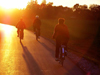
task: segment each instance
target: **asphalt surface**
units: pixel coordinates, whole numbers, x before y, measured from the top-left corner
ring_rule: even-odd
[[[17,29],[15,27],[7,25],[4,25],[0,24],[0,75],[85,75],[84,72],[71,61],[66,57],[65,62],[64,60],[64,64],[63,66],[56,61],[55,60],[54,53],[55,55],[55,45],[51,43],[51,42],[46,39],[42,37],[40,37],[39,41],[36,40],[35,35],[35,34],[27,30],[24,30],[24,38],[20,43],[19,37],[17,37]]]

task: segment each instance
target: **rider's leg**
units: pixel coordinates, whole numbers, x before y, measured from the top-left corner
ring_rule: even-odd
[[[37,28],[38,32],[38,39],[40,39],[40,30],[41,29]]]
[[[55,54],[55,58],[58,59],[59,55],[59,53],[60,43],[59,39],[56,39],[56,49]]]
[[[22,38],[23,40],[24,33],[24,29],[21,29],[22,34]]]
[[[33,31],[34,29],[34,33],[36,33],[36,27],[34,25]]]
[[[40,35],[40,28],[39,30],[39,37]]]
[[[65,56],[67,56],[68,46],[67,48],[68,40],[66,40],[65,47]]]

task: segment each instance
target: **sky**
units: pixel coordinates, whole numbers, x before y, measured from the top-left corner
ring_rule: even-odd
[[[62,5],[63,6],[73,7],[76,3],[80,3],[78,4],[83,5],[85,4],[89,6],[91,4],[96,4],[100,5],[100,0],[46,0],[47,4],[49,2],[53,2],[53,5],[56,6]],[[12,8],[25,8],[26,7],[28,2],[32,0],[0,0],[0,6],[7,9]],[[43,1],[41,0],[37,0],[39,4]]]
[[[85,4],[89,6],[91,4],[96,4],[100,5],[100,0],[46,0],[49,2],[50,1],[54,2],[54,5],[61,5],[65,6],[72,7],[77,3],[81,4],[79,5],[84,5]]]

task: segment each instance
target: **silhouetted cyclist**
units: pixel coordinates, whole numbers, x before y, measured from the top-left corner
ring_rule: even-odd
[[[23,19],[19,19],[21,20],[17,23],[16,27],[17,29],[18,38],[19,36],[19,31],[21,30],[24,36],[24,30],[26,27],[25,22],[24,24]]]
[[[41,24],[41,20],[40,20],[38,15],[37,14],[33,22],[34,34],[36,32],[36,28],[39,32],[39,33],[38,33],[40,37],[40,29]]]
[[[65,20],[64,18],[59,18],[58,21],[58,23],[55,27],[53,35],[53,39],[56,39],[56,44],[55,57],[57,62],[59,54],[59,49],[61,45],[61,41],[64,41],[65,45],[66,45],[65,50],[67,50],[67,45],[69,38],[69,34],[67,26],[64,24]]]

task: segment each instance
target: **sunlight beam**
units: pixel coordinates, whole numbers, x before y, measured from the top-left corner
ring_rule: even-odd
[[[26,7],[28,2],[29,1],[31,0],[0,0],[0,6],[3,8],[8,9],[15,8],[22,9]]]

